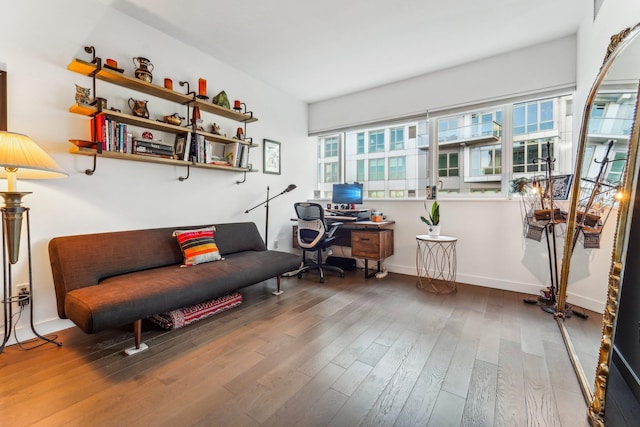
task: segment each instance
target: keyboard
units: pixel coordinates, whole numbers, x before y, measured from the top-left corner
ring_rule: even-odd
[[[343,222],[352,221],[356,221],[358,218],[354,216],[346,216],[332,215],[328,215],[324,218],[328,221]]]

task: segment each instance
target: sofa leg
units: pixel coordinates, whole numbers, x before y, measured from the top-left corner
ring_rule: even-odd
[[[138,319],[139,320],[135,320],[133,324],[134,334],[135,347],[131,348],[125,349],[125,353],[128,355],[132,355],[148,349],[147,345],[141,342],[142,320]]]
[[[275,278],[277,278],[277,290],[271,293],[274,295],[279,295],[283,293],[283,291],[281,291],[281,276],[279,275]]]

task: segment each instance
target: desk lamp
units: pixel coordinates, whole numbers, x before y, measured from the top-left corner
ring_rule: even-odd
[[[26,211],[27,224],[29,277],[28,301],[32,303],[32,279],[30,237],[28,208],[22,205],[22,198],[31,192],[17,192],[17,178],[26,179],[39,179],[60,178],[67,175],[47,153],[26,135],[10,132],[0,131],[0,178],[6,178],[8,182],[8,191],[0,193],[6,204],[0,209],[2,213],[4,242],[3,251],[4,279],[4,293],[3,297],[4,313],[4,338],[0,348],[2,352],[11,332],[12,326],[12,302],[23,302],[23,296],[12,297],[12,284],[11,265],[16,264],[19,258],[19,253],[23,215]],[[31,304],[31,328],[38,338],[61,345],[40,335],[35,331],[33,324],[33,304]],[[9,264],[7,264],[7,251]]]

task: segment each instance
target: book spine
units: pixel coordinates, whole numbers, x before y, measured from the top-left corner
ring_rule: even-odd
[[[137,146],[143,146],[151,148],[160,149],[162,150],[173,151],[174,149],[173,145],[169,144],[163,144],[155,142],[136,139],[135,142]]]
[[[182,160],[188,161],[190,158],[191,149],[192,143],[191,145],[192,136],[191,132],[188,132],[186,138],[184,150],[184,155]]]

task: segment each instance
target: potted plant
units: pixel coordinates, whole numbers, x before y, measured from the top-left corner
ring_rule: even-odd
[[[428,218],[424,216],[420,217],[421,221],[428,226],[430,235],[439,235],[440,229],[439,223],[440,219],[439,205],[437,201],[434,201],[430,209],[427,207],[427,203],[425,199],[424,206],[426,211],[428,215]]]

